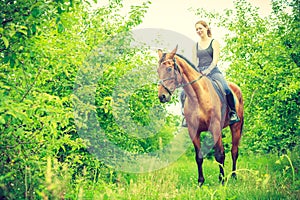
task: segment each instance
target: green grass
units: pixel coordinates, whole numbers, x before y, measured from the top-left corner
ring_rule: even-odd
[[[78,199],[130,199],[134,200],[143,199],[151,199],[155,200],[162,199],[241,199],[291,199],[295,200],[300,198],[300,183],[299,179],[298,168],[294,166],[290,156],[279,157],[271,154],[256,156],[257,155],[240,156],[238,162],[237,180],[231,179],[231,155],[227,153],[225,165],[226,180],[224,186],[220,185],[218,181],[218,164],[212,159],[205,159],[203,164],[205,180],[204,184],[200,189],[197,185],[197,167],[193,156],[183,156],[176,162],[165,168],[155,172],[140,174],[119,174],[116,183],[95,183],[92,188],[86,186],[82,188]],[[300,158],[297,153],[296,158]]]

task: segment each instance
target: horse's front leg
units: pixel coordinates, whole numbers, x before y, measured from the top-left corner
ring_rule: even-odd
[[[220,136],[216,143],[214,147],[215,151],[215,158],[216,160],[219,164],[220,173],[219,176],[219,180],[223,185],[224,183],[224,167],[225,155],[224,148],[223,146],[221,137]]]
[[[190,136],[193,142],[193,143],[195,150],[195,157],[198,169],[198,183],[200,187],[203,185],[205,179],[204,179],[202,166],[203,160],[203,156],[201,152],[200,138],[199,136],[201,135],[197,134],[191,134],[190,132]]]
[[[224,167],[225,155],[224,148],[222,142],[222,133],[219,124],[215,123],[217,124],[212,125],[210,130],[213,136],[215,145],[214,146],[214,151],[215,159],[219,164],[220,173],[219,174],[219,180],[223,185],[224,183]]]

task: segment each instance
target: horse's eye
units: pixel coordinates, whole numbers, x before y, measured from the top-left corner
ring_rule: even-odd
[[[167,70],[167,72],[171,72],[172,71],[172,67],[168,67]]]

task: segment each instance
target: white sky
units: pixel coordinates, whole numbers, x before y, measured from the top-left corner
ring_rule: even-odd
[[[181,34],[192,41],[197,41],[199,38],[195,31],[194,25],[196,21],[200,20],[199,16],[196,16],[190,9],[204,8],[206,10],[210,11],[223,12],[224,9],[233,9],[233,0],[149,0],[152,2],[149,6],[141,24],[134,29],[134,31],[148,28],[155,29],[164,29],[169,30],[176,33]],[[261,16],[267,16],[271,11],[271,5],[270,0],[246,0],[254,6],[259,8],[259,12]],[[220,27],[214,27],[207,19],[203,19],[207,21],[212,30],[213,38],[218,39],[222,46],[224,45],[223,40],[226,33],[225,30]],[[140,5],[148,0],[123,0],[123,4],[124,6],[121,10],[121,15],[126,15],[130,10],[130,6],[135,5]],[[103,5],[107,4],[108,0],[98,0],[98,5]],[[190,58],[189,54],[192,52],[180,52],[188,58]],[[147,35],[147,31],[145,36],[141,35],[139,36],[145,38],[151,36],[152,32]],[[178,44],[180,49],[186,48],[181,44]],[[169,46],[163,46],[169,49]],[[167,42],[165,40],[165,45]],[[169,45],[173,47],[174,45]]]
[[[225,8],[233,9],[233,0],[150,0],[151,2],[143,19],[142,23],[133,30],[139,30],[148,28],[155,29],[164,29],[172,31],[183,35],[187,38],[193,41],[197,41],[199,38],[195,31],[194,25],[196,21],[200,20],[199,16],[196,16],[190,9],[204,8],[206,10],[211,11],[222,12]],[[267,16],[271,11],[271,0],[246,0],[254,6],[259,8],[259,12],[261,16]],[[202,19],[207,21],[212,30],[213,38],[218,39],[222,46],[224,45],[223,40],[226,33],[225,30],[220,27],[215,27],[206,19]],[[123,4],[124,6],[121,10],[121,15],[126,15],[130,10],[130,6],[135,5],[140,5],[148,0],[123,0]],[[97,6],[106,5],[108,0],[98,0]]]
[[[142,23],[136,28],[161,28],[171,30],[185,35],[190,38],[194,40],[198,39],[194,29],[194,25],[196,21],[200,20],[199,17],[195,16],[192,12],[187,9],[192,8],[194,9],[201,8],[207,9],[209,11],[215,11],[220,12],[227,8],[233,8],[233,0],[153,0],[144,18]],[[259,8],[259,11],[262,16],[264,16],[271,12],[270,0],[248,0],[251,4]],[[125,12],[131,5],[138,5],[142,3],[142,1],[136,0],[124,0],[124,8]],[[222,32],[216,27],[211,27],[213,35],[218,38],[223,38]]]

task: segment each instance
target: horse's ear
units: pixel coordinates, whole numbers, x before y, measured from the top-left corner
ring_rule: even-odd
[[[171,59],[173,59],[173,57],[174,57],[176,53],[178,48],[178,43],[175,48],[175,50],[174,48],[170,54],[171,54]]]
[[[160,49],[158,49],[158,53],[160,60],[163,54],[162,50]]]

